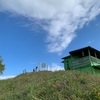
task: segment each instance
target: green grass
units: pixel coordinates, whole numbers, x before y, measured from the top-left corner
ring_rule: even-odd
[[[83,73],[78,71],[62,71],[54,72],[45,71],[41,72],[38,72],[22,74],[12,79],[2,80],[0,80],[0,100],[100,100],[100,77],[98,77],[91,75],[87,73]]]

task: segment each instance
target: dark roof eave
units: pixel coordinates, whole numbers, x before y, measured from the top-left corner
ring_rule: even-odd
[[[71,57],[69,56],[67,56],[65,57],[61,58],[64,59]]]
[[[83,48],[75,50],[69,52],[70,54],[73,53],[83,50],[88,49],[96,50],[95,51],[100,53],[100,51],[90,46],[88,46]]]

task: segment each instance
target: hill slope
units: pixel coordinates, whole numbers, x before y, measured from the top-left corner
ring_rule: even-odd
[[[93,76],[89,74],[76,71],[62,71],[54,72],[42,71],[44,72],[40,72],[28,73],[20,75],[12,79],[2,80],[0,80],[0,100],[100,100],[100,77]]]

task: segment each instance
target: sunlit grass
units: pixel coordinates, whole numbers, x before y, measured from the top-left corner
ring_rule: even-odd
[[[44,71],[40,72],[28,73],[20,75],[12,79],[2,80],[0,80],[0,100],[100,100],[100,77],[98,77],[91,75],[87,73],[84,73],[76,71],[61,71],[55,72]]]

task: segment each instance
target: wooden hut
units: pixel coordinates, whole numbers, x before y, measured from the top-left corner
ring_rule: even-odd
[[[69,52],[70,55],[62,58],[64,60],[62,61],[64,64],[65,71],[66,70],[73,70],[73,69],[86,72],[93,74],[100,75],[100,51],[95,49],[95,48],[89,46],[87,47],[86,47],[72,51]]]

